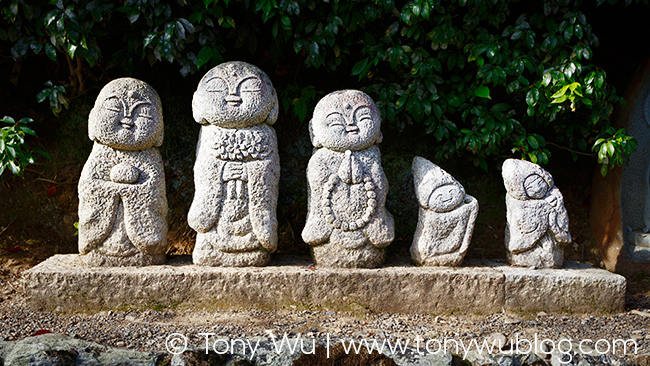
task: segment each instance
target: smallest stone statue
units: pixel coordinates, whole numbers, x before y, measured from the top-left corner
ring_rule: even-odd
[[[506,190],[507,225],[505,235],[505,242],[510,263],[515,266],[542,268],[560,268],[563,264],[564,255],[562,245],[571,242],[568,217],[563,201],[563,196],[555,185],[552,176],[537,164],[522,160],[508,159],[503,164],[502,173]]]
[[[468,249],[471,239],[478,210],[478,201],[473,197],[466,194],[463,186],[452,176],[428,160],[421,157],[414,157],[412,167],[416,195],[419,205],[419,219],[410,252],[413,260],[419,265],[432,266],[457,266],[461,264]]]
[[[153,88],[140,80],[129,78],[120,78],[110,82],[101,90],[90,113],[88,122],[89,137],[95,144],[82,171],[78,186],[79,196],[79,250],[85,264],[92,266],[142,266],[164,263],[167,246],[167,204],[163,164],[158,148],[163,142],[163,118],[160,98]]]

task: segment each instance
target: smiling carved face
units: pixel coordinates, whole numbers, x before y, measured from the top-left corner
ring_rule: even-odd
[[[344,90],[331,93],[321,99],[315,108],[313,118],[310,122],[310,129],[313,145],[317,147],[324,147],[336,151],[343,151],[347,150],[356,151],[368,148],[381,140],[380,124],[381,120],[379,111],[372,99],[365,93],[355,90]]]
[[[529,198],[536,199],[541,199],[545,197],[550,188],[546,181],[538,174],[532,174],[525,178],[524,183],[524,189]]]
[[[219,65],[207,72],[200,82],[194,95],[192,104],[194,117],[197,122],[204,124],[211,124],[226,128],[239,128],[257,125],[265,122],[271,124],[277,119],[278,109],[278,102],[276,93],[267,75],[257,67],[243,62],[227,62]]]
[[[153,88],[140,80],[129,78],[121,78],[112,81],[101,90],[89,117],[89,136],[92,140],[117,149],[126,150],[141,150],[161,145],[163,136],[163,122],[161,102],[157,94]]]
[[[456,184],[446,184],[436,188],[431,194],[428,204],[430,208],[439,213],[447,212],[457,207],[462,201],[465,195],[464,189]]]

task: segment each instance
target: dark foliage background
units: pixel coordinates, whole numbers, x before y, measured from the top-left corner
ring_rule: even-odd
[[[50,153],[50,160],[36,155],[35,165],[17,165],[25,179],[13,179],[11,163],[20,160],[5,148],[0,149],[4,169],[0,215],[0,243],[8,247],[20,243],[27,252],[75,252],[76,182],[93,143],[87,139],[87,115],[100,88],[115,77],[132,76],[150,83],[163,98],[166,140],[162,147],[171,213],[170,220],[172,252],[188,253],[193,245],[193,233],[184,220],[193,195],[192,168],[199,126],[191,118],[191,96],[202,74],[221,61],[242,60],[258,65],[271,77],[281,99],[282,112],[276,126],[280,144],[282,174],[279,211],[281,252],[306,253],[307,247],[299,240],[306,212],[305,168],[312,152],[306,125],[317,100],[332,90],[351,88],[367,91],[381,108],[384,121],[383,164],[391,185],[388,207],[396,219],[398,237],[391,252],[406,255],[418,217],[409,166],[414,155],[425,156],[456,176],[481,205],[470,256],[502,257],[505,208],[499,170],[503,160],[512,156],[547,165],[566,198],[575,238],[569,257],[596,261],[597,256],[589,242],[586,214],[592,170],[598,169],[602,174],[623,163],[636,144],[623,130],[613,127],[612,114],[622,100],[616,93],[629,83],[636,67],[647,58],[647,51],[633,43],[632,38],[648,40],[648,31],[642,25],[649,13],[647,4],[616,1],[596,4],[564,0],[539,1],[425,0],[398,2],[387,0],[347,1],[276,0],[240,1],[125,0],[116,2],[100,0],[16,1],[0,1],[0,114],[36,120],[30,127],[40,138],[24,135],[22,149],[27,155],[35,146]]]

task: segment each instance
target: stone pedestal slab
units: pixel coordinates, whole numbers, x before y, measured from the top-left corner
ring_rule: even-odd
[[[188,308],[283,308],[291,305],[332,310],[346,310],[362,308],[381,313],[469,313],[482,314],[500,312],[504,310],[528,312],[538,311],[557,312],[615,312],[624,310],[625,277],[584,265],[567,262],[567,268],[536,270],[511,267],[490,262],[470,262],[461,267],[415,267],[406,258],[390,261],[380,269],[335,269],[314,266],[308,257],[280,256],[265,267],[206,267],[193,265],[189,256],[170,257],[165,265],[141,267],[109,267],[91,268],[83,266],[79,255],[54,255],[23,274],[23,283],[28,305],[35,310],[54,310],[70,312],[97,311],[107,309],[137,308],[161,306],[178,306]]]

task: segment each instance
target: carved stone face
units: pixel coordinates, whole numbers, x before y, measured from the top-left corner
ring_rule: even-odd
[[[198,123],[215,125],[226,128],[239,128],[252,126],[264,123],[273,124],[277,118],[278,112],[278,102],[276,92],[268,76],[257,67],[243,62],[227,62],[219,65],[207,72],[200,82],[194,95],[192,104],[194,117]]]
[[[512,197],[519,200],[540,199],[544,198],[554,185],[553,179],[549,172],[545,170],[538,165],[531,162],[517,159],[506,159],[503,164],[502,173],[505,187],[508,194]]]
[[[161,145],[163,136],[163,122],[161,102],[157,94],[153,88],[140,80],[129,78],[121,78],[112,81],[101,90],[89,117],[89,136],[92,140],[117,149],[126,150],[141,150]]]
[[[441,213],[450,211],[457,207],[461,203],[465,196],[465,192],[456,184],[446,184],[436,188],[429,198],[429,207],[435,211]]]
[[[331,93],[321,99],[315,108],[313,118],[310,122],[310,132],[312,136],[312,142],[315,147],[323,147],[337,151],[351,150],[356,151],[365,149],[381,141],[380,125],[381,121],[379,110],[370,97],[361,91],[353,90],[344,90]]]
[[[540,175],[532,174],[525,178],[524,184],[524,188],[526,193],[529,198],[536,199],[541,199],[545,197],[550,187],[548,185],[544,179]]]

